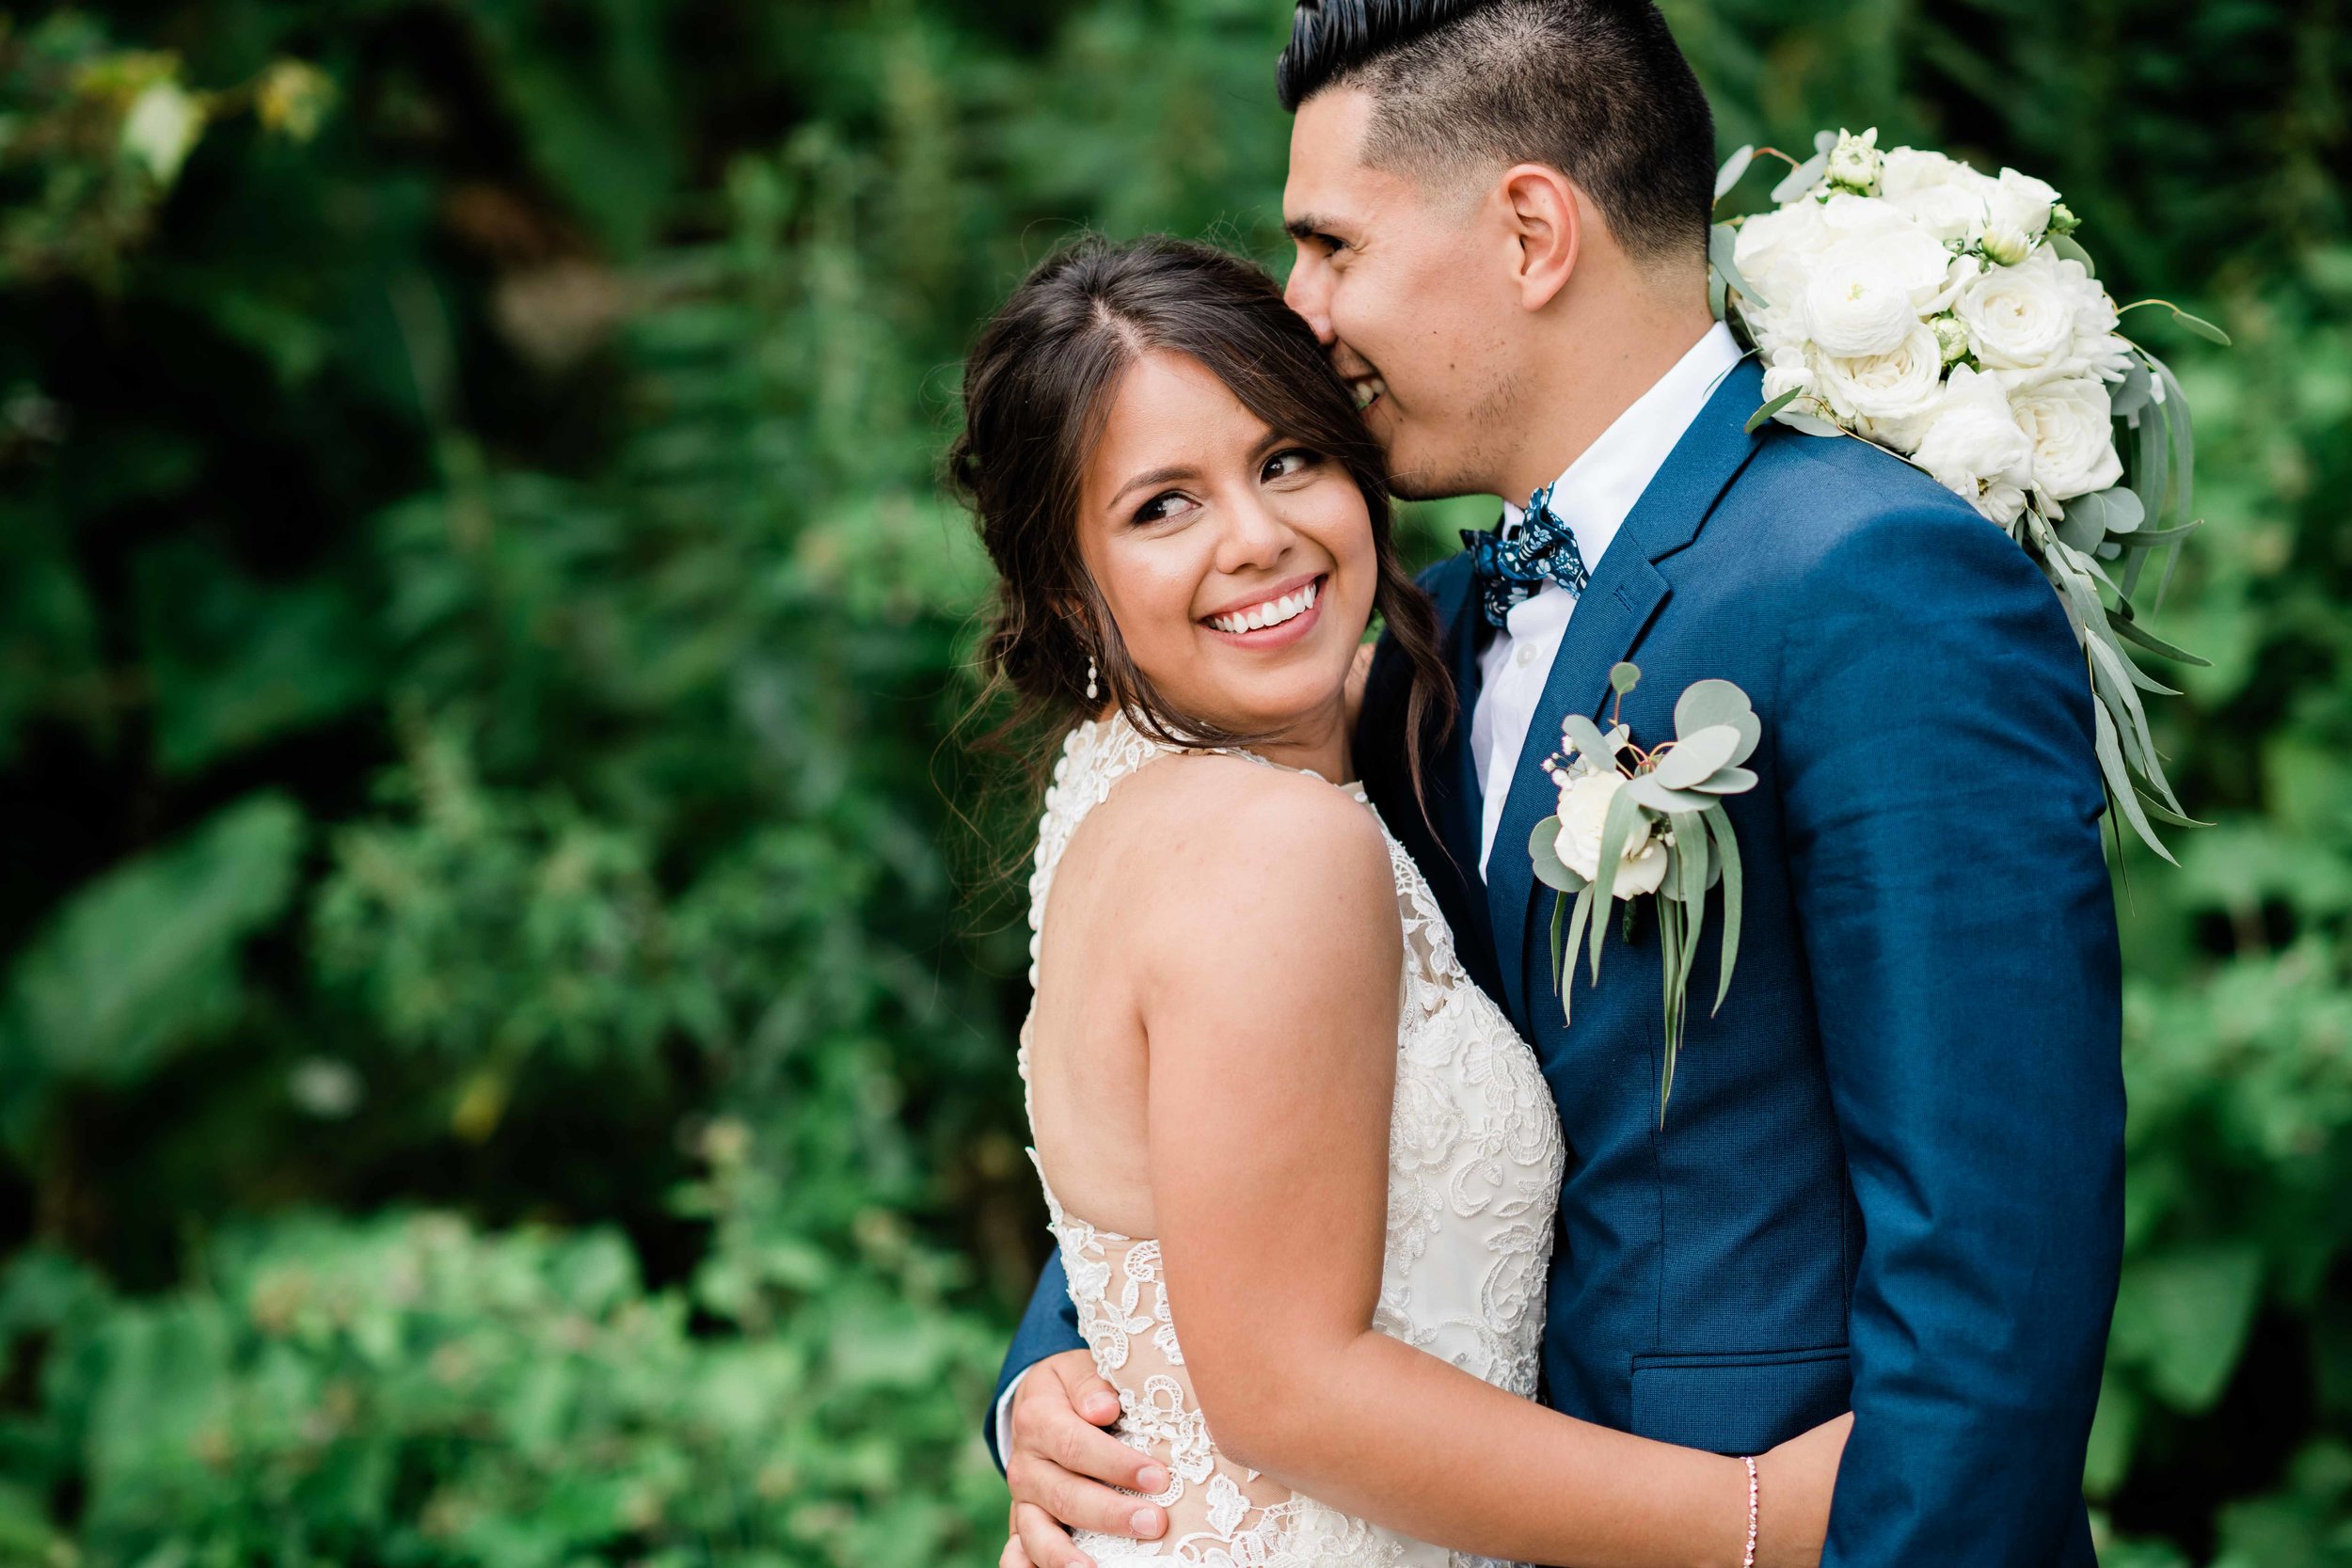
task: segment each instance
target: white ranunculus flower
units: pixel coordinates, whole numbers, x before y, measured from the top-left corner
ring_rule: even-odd
[[[1912,296],[1911,278],[1888,255],[1880,236],[1863,235],[1844,242],[1817,256],[1809,268],[1801,302],[1806,339],[1821,353],[1838,357],[1861,357],[1887,353],[1899,346],[1919,320]]]
[[[1559,789],[1560,828],[1554,849],[1563,863],[1591,882],[1598,883],[1602,833],[1611,802],[1628,781],[1613,768],[1565,776]],[[1653,893],[1663,883],[1667,856],[1664,845],[1652,835],[1647,816],[1638,812],[1613,876],[1613,895],[1622,899]]]
[[[1802,292],[1811,259],[1831,243],[1832,236],[1821,217],[1820,203],[1804,200],[1744,219],[1737,232],[1733,256],[1735,267],[1777,309],[1788,309]]]
[[[1881,156],[1877,149],[1877,129],[1873,127],[1858,135],[1842,130],[1828,156],[1825,176],[1832,185],[1864,195],[1870,194],[1880,173]]]
[[[2015,521],[2026,506],[2026,491],[2034,482],[2034,445],[2018,423],[1998,380],[1963,366],[1953,370],[1939,406],[1929,420],[1914,457],[1915,462],[1947,488],[1970,500],[1983,515],[2006,527]]]
[[[1944,364],[1935,332],[1915,320],[1908,335],[1893,352],[1863,358],[1823,356],[1818,371],[1818,390],[1840,415],[1897,424],[1914,420],[1932,410],[1939,402]],[[1890,443],[1908,450],[1900,440]]]
[[[2045,182],[2012,168],[2004,168],[1999,178],[1982,182],[1987,211],[1981,245],[1987,256],[2001,264],[2013,266],[2023,261],[2042,243],[2047,231],[2058,198],[2058,192]]]
[[[2048,500],[2059,501],[2111,487],[2122,479],[2122,466],[2114,446],[2109,388],[2096,378],[2084,376],[2045,383],[2011,397],[2012,415],[2033,447],[2034,488]]]
[[[1980,364],[1989,370],[2041,373],[2065,362],[2074,340],[2076,303],[2063,285],[2055,257],[2042,250],[2016,265],[1990,269],[1963,290],[1953,311],[1969,332],[1971,346]]]

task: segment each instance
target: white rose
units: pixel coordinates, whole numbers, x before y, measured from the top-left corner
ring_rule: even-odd
[[[2045,182],[2011,168],[2004,168],[1997,181],[1984,181],[1980,186],[1985,198],[1986,216],[1981,243],[1986,256],[2004,265],[2014,265],[2026,260],[2046,234],[2058,198],[2056,190]]]
[[[1939,404],[1944,365],[1941,349],[1933,329],[1915,320],[1908,335],[1893,352],[1866,358],[1823,356],[1818,368],[1818,388],[1838,414],[1899,427],[1932,411]],[[1910,444],[1899,438],[1889,443],[1906,451]]]
[[[2042,250],[2016,265],[1990,269],[1962,291],[1953,311],[1968,331],[1971,346],[1980,365],[2001,372],[2042,372],[2064,362],[2075,336],[2076,303],[2064,287],[2055,257]]]
[[[1957,185],[1947,184],[1927,188],[1897,200],[1896,204],[1934,239],[1948,249],[1964,250],[1980,243],[1985,217],[1982,199]]]
[[[2013,415],[1999,381],[1963,365],[1952,372],[1940,406],[1931,416],[1915,454],[1915,462],[1947,488],[1970,500],[1983,515],[2006,527],[2015,521],[2026,506],[2026,489],[2034,483],[2034,447]]]
[[[1799,346],[1784,344],[1771,349],[1765,363],[1762,391],[1768,403],[1789,391],[1809,392],[1814,388],[1814,374],[1804,349]]]
[[[1880,187],[1882,197],[1898,201],[1924,190],[1955,185],[1966,166],[1938,151],[1902,147],[1886,150],[1881,158]]]
[[[1567,776],[1560,785],[1559,800],[1561,826],[1554,849],[1564,865],[1597,884],[1602,832],[1612,800],[1628,781],[1616,770],[1605,768],[1596,771]],[[1613,896],[1627,898],[1656,892],[1663,881],[1667,858],[1664,846],[1652,836],[1647,817],[1637,812],[1613,878]]]
[[[1876,148],[1877,131],[1874,126],[1859,135],[1842,130],[1828,156],[1825,176],[1832,185],[1866,195],[1869,194],[1879,176],[1882,158]]]
[[[1820,254],[1811,265],[1801,300],[1805,337],[1822,354],[1842,357],[1861,357],[1892,352],[1919,322],[1908,276],[1889,260],[1878,235],[1848,240]]]
[[[2119,321],[2117,308],[2106,290],[2078,261],[2062,258],[2052,264],[2060,290],[2073,310],[2074,340],[2066,364],[2060,368],[2063,374],[2091,373],[2109,381],[2121,379],[2129,366],[2129,344],[2114,332]]]
[[[1904,280],[1915,313],[1924,317],[1947,309],[1963,286],[1981,270],[1975,258],[1958,258],[1904,210],[1885,200],[1840,193],[1820,205],[1824,228],[1840,237],[1836,247],[1857,246]]]
[[[1807,199],[1745,219],[1738,230],[1733,255],[1735,267],[1776,309],[1787,309],[1802,290],[1811,259],[1830,243],[1832,237],[1821,217],[1820,204]]]
[[[2122,466],[2114,446],[2108,388],[2096,378],[2081,377],[2046,383],[2012,397],[2012,415],[2033,447],[2034,487],[2046,499],[2058,501],[2111,487],[2122,479]]]

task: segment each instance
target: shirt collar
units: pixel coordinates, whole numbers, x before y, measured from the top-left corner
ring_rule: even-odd
[[[1738,363],[1742,355],[1729,328],[1719,321],[1576,458],[1555,483],[1549,507],[1571,527],[1582,561],[1596,568],[1626,518],[1707,402],[1723,375]],[[1515,533],[1524,518],[1524,506],[1504,500],[1503,534]]]

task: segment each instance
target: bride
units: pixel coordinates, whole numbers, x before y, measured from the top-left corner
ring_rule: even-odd
[[[1414,665],[1416,737],[1452,719],[1432,610],[1397,563],[1378,452],[1309,329],[1256,268],[1209,248],[1156,240],[1120,248],[1089,240],[1043,263],[985,328],[966,367],[965,428],[950,460],[1001,579],[985,657],[1032,713],[1076,718],[1045,795],[1031,895],[1033,1006],[1020,1044],[1036,1159],[1080,1328],[1168,1527],[1154,1542],[1081,1532],[1073,1564],[1167,1558],[1221,1568],[1358,1568],[1503,1560],[1587,1565],[1816,1563],[1848,1417],[1751,1460],[1677,1448],[1568,1418],[1535,1402],[1538,1335],[1565,1153],[1554,1105],[1530,1048],[1464,973],[1422,877],[1350,780],[1346,682],[1375,612]]]

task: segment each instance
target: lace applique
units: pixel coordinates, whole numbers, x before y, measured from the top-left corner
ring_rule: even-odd
[[[1555,1108],[1531,1050],[1461,969],[1447,925],[1417,866],[1383,824],[1406,946],[1399,988],[1397,1079],[1391,1126],[1387,1243],[1375,1328],[1528,1398],[1536,1386],[1546,1277],[1565,1158]],[[1159,1543],[1079,1532],[1076,1544],[1101,1565],[1170,1561],[1193,1568],[1509,1568],[1416,1542],[1298,1496],[1219,1452],[1193,1393],[1168,1302],[1158,1242],[1115,1235],[1065,1213],[1047,1183],[1044,1191],[1082,1334],[1102,1375],[1119,1390],[1121,1411],[1114,1434],[1166,1464],[1170,1485],[1153,1500],[1169,1509],[1171,1528]],[[1058,861],[1084,817],[1118,783],[1168,750],[1117,717],[1079,725],[1067,739],[1046,797],[1031,888],[1031,980],[1035,985],[1045,906]],[[1028,1077],[1026,1029],[1019,1062]],[[1271,1267],[1265,1289],[1283,1288]]]

